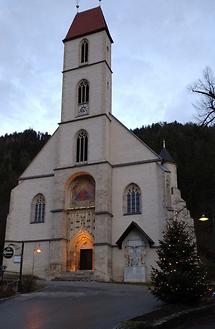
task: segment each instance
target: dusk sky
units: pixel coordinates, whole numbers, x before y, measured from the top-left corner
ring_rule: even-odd
[[[188,86],[202,76],[202,72],[207,65],[215,72],[215,0],[138,0],[134,1],[122,0],[102,0],[102,8],[114,42],[112,52],[113,90],[113,114],[129,128],[133,128],[157,122],[165,121],[170,122],[176,120],[182,123],[195,120],[196,111],[192,104],[197,98],[189,92]],[[62,40],[65,36],[76,13],[76,1],[60,0],[0,0],[0,38],[1,42],[0,61],[0,135],[30,128],[43,132],[53,133],[60,119],[61,101],[61,91],[63,56],[63,45]],[[95,0],[80,0],[80,11],[97,6],[99,1]]]

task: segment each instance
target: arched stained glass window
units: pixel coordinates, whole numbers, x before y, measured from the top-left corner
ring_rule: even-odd
[[[125,203],[127,204],[124,204],[125,208],[125,214],[140,214],[141,212],[141,192],[139,187],[135,184],[130,184],[126,189],[124,198],[126,202]]]
[[[45,199],[43,195],[41,194],[39,194],[35,196],[32,202],[31,217],[31,223],[43,223],[45,219]]]
[[[81,41],[80,47],[80,51],[81,55],[80,60],[81,64],[87,63],[88,61],[89,46],[88,41],[89,40],[85,39]]]
[[[82,162],[86,162],[88,159],[88,135],[86,131],[85,130],[81,130],[78,135],[77,140],[76,157],[76,162],[78,163]]]

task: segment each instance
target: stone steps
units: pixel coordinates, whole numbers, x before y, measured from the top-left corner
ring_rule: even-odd
[[[74,272],[70,272],[70,271],[62,273],[53,279],[53,280],[60,281],[94,281],[94,272],[92,271],[82,271],[81,270]]]

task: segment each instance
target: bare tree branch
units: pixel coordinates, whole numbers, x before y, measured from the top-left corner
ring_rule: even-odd
[[[212,71],[209,67],[205,67],[207,68],[203,71],[203,78],[198,80],[198,81],[191,86],[190,89],[193,93],[196,93],[198,98],[197,101],[197,105],[193,105],[197,108],[198,117],[200,120],[200,124],[205,125],[213,125],[215,122],[215,79],[214,75]]]

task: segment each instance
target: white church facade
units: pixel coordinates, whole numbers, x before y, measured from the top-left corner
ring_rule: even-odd
[[[151,266],[155,264],[156,250],[167,220],[175,215],[176,211],[192,225],[192,221],[177,186],[177,167],[164,147],[160,156],[140,140],[111,114],[112,73],[111,66],[111,53],[112,39],[100,6],[83,12],[77,13],[64,41],[64,56],[61,121],[57,130],[21,176],[18,184],[11,193],[10,209],[7,221],[6,244],[14,247],[15,257],[5,261],[8,270],[18,272],[20,264],[16,260],[20,253],[20,246],[24,241],[23,273],[33,273],[41,277],[51,278],[67,274],[91,273],[92,279],[106,281],[144,282],[150,279]],[[34,254],[37,247],[41,249],[41,254]]]

